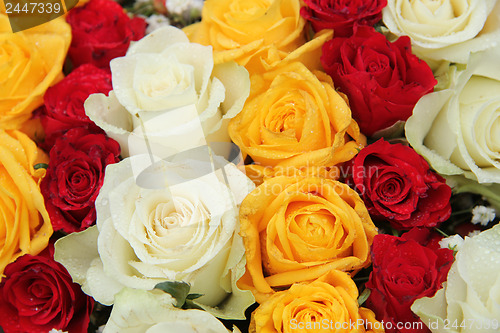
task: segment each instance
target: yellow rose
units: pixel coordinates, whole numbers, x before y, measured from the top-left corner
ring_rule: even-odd
[[[42,168],[35,170],[34,165],[48,161],[48,159],[25,134],[18,131],[8,131],[0,130],[0,247],[0,278],[6,265],[13,261],[18,257],[25,254],[36,255],[45,248],[52,233],[52,227],[44,203],[44,199],[39,189],[39,183],[45,174],[45,169]]]
[[[377,231],[363,202],[356,192],[343,183],[319,177],[290,177],[282,176],[269,179],[249,194],[241,204],[240,213],[240,232],[243,238],[246,251],[247,269],[246,275],[239,281],[241,288],[251,290],[259,303],[274,292],[273,288],[282,288],[297,282],[313,280],[333,269],[354,273],[370,264],[370,247]]]
[[[245,66],[258,54],[264,54],[268,52],[290,52],[305,43],[304,29],[305,21],[300,15],[301,0],[206,0],[202,12],[202,21],[184,29],[191,42],[213,46],[215,63],[221,63],[233,60],[239,64]]]
[[[71,32],[70,27],[62,17],[36,27],[12,34],[8,18],[5,14],[0,13],[0,76],[3,80],[0,80],[0,129],[17,129],[21,127],[22,123],[29,119],[33,110],[43,104],[43,96],[48,87],[62,78],[62,68],[71,39]]]
[[[365,308],[359,308],[357,303],[358,293],[357,287],[348,274],[333,270],[311,283],[300,283],[292,285],[289,290],[278,292],[263,303],[255,310],[252,316],[249,331],[259,333],[344,332],[357,333],[368,332],[379,333],[384,331],[381,323],[376,321],[372,311]]]
[[[352,118],[346,97],[336,92],[330,77],[321,71],[310,72],[301,62],[292,62],[264,74],[251,76],[251,92],[241,112],[230,121],[228,129],[231,138],[240,148],[244,154],[250,155],[259,165],[285,168],[292,167],[298,168],[308,166],[333,166],[352,159],[366,143],[366,138],[360,133],[358,125]]]

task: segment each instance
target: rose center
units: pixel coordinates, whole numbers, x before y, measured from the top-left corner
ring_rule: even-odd
[[[239,20],[249,20],[255,17],[259,17],[265,15],[265,13],[270,6],[270,2],[266,0],[256,0],[252,1],[244,0],[239,0],[237,1],[232,1],[229,6],[229,10],[232,18]]]
[[[161,67],[159,66],[145,62],[141,62],[136,69],[134,88],[145,95],[151,98],[172,95],[181,94],[187,90],[191,85],[194,79],[194,70],[192,66],[180,63],[175,57],[170,57],[167,61],[163,62]]]
[[[169,235],[172,230],[179,228],[194,228],[209,221],[210,221],[210,212],[201,204],[194,206],[189,200],[182,198],[175,198],[173,201],[163,202],[156,205],[155,209],[150,212],[149,217],[150,224],[156,236],[161,237]]]

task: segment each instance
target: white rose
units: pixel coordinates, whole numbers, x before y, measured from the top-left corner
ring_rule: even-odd
[[[500,67],[497,62],[500,57],[500,44],[499,47],[483,52],[474,54],[466,68],[462,70],[452,66],[450,72],[450,88],[428,94],[422,97],[416,105],[412,116],[406,121],[405,131],[408,141],[417,152],[425,157],[436,171],[445,175],[463,175],[480,183],[500,183]]]
[[[249,93],[250,85],[248,73],[245,68],[234,63],[226,63],[214,66],[211,47],[191,43],[181,30],[171,26],[167,26],[156,30],[139,41],[131,45],[126,56],[113,59],[110,64],[112,75],[113,90],[109,93],[109,97],[103,94],[92,94],[85,102],[86,114],[111,137],[120,142],[123,157],[147,152],[145,141],[154,148],[153,153],[163,158],[181,151],[205,145],[212,142],[230,142],[227,132],[227,122],[240,112]],[[156,151],[155,144],[159,146]]]
[[[426,297],[416,300],[411,308],[433,332],[500,332],[500,326],[500,224],[487,230],[472,238],[466,237],[462,246],[456,255],[456,259],[449,271],[447,281],[442,288],[431,298]]]
[[[436,60],[443,59],[454,62],[465,63],[470,53],[479,51],[496,46],[500,37],[500,21],[498,17],[500,13],[500,2],[495,0],[388,0],[387,6],[383,10],[383,20],[389,31],[398,36],[406,35],[411,38],[413,46],[413,52],[423,59],[428,58]]]
[[[126,288],[116,295],[114,305],[109,319],[104,329],[104,333],[194,333],[202,332],[207,333],[229,333],[223,324],[212,315],[204,311],[192,309],[188,310],[182,310],[173,306],[175,300],[168,294],[158,290],[148,291]],[[233,332],[239,332],[237,329]]]
[[[133,171],[133,164],[149,164],[147,155],[136,155],[108,167],[102,188],[96,201],[97,225],[77,234],[73,233],[59,240],[56,245],[55,258],[65,266],[75,281],[81,284],[84,291],[103,304],[112,304],[115,294],[125,287],[150,290],[163,281],[183,281],[191,284],[191,293],[204,294],[196,302],[219,317],[244,319],[244,310],[254,302],[250,291],[242,291],[236,287],[236,282],[244,273],[244,247],[239,232],[238,208],[242,200],[255,186],[234,164],[226,164],[215,156],[215,165],[202,160],[187,160],[180,163],[161,161],[153,165],[157,168],[149,173],[150,180],[158,185],[152,189],[139,186]],[[163,188],[157,184],[164,184]]]

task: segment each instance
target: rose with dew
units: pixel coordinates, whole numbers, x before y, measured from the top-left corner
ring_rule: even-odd
[[[387,0],[356,0],[352,1],[336,0],[304,0],[305,6],[301,8],[301,15],[312,24],[313,30],[318,31],[324,29],[333,29],[336,37],[347,37],[353,34],[353,27],[361,25],[372,26],[381,20],[382,16],[382,10],[387,4]]]
[[[0,75],[1,79],[0,84],[0,129],[19,129],[21,125],[31,117],[32,111],[43,104],[43,96],[46,90],[62,78],[62,68],[71,39],[71,29],[62,18],[56,19],[28,30],[12,33],[7,15],[0,12]]]
[[[375,236],[372,249],[373,270],[370,274],[369,280],[365,285],[371,292],[366,302],[366,306],[375,312],[376,318],[386,323],[386,332],[391,333],[404,333],[429,332],[425,325],[418,326],[420,322],[419,318],[413,314],[410,308],[415,300],[424,297],[434,295],[442,286],[454,259],[452,250],[445,248],[440,248],[439,242],[442,237],[426,228],[414,228],[399,237],[382,234]],[[399,326],[398,323],[413,323],[410,325]]]
[[[233,63],[226,63],[214,66],[211,48],[190,42],[182,31],[172,26],[168,26],[155,31],[131,46],[126,56],[112,60],[111,65],[113,88],[108,97],[103,94],[95,94],[90,96],[85,103],[86,114],[112,138],[119,142],[124,156],[149,152],[144,143],[146,140],[153,148],[155,154],[162,158],[193,148],[216,142],[230,142],[227,132],[227,122],[240,111],[249,93],[249,82],[247,70]]]
[[[93,65],[85,64],[75,69],[61,81],[55,85],[49,88],[44,96],[44,106],[40,111],[38,115],[44,130],[45,137],[41,147],[49,151],[56,139],[72,128],[81,127],[97,132],[100,130],[88,117],[85,113],[84,103],[88,96],[94,93],[102,93],[107,94],[112,90],[111,79],[111,74],[107,71],[98,68]]]
[[[475,54],[471,57],[470,62],[465,69],[458,66],[450,66],[448,75],[449,79],[449,86],[445,89],[424,96],[416,105],[413,111],[413,115],[408,120],[405,127],[405,134],[409,142],[416,151],[427,159],[432,168],[442,175],[459,175],[481,183],[500,183],[500,68],[496,65],[500,56],[500,47],[491,50]]]
[[[333,180],[317,177],[290,177],[282,176],[268,179],[248,195],[242,203],[240,210],[241,233],[246,248],[247,272],[239,282],[242,288],[252,290],[258,302],[264,300],[278,289],[289,286],[297,282],[311,281],[334,269],[354,273],[370,265],[370,248],[373,238],[377,233],[377,229],[373,223],[363,202],[355,191],[344,184]]]
[[[48,158],[42,151],[37,148],[35,143],[24,134],[18,131],[8,131],[0,130],[0,245],[0,277],[8,263],[15,261],[19,257],[25,254],[37,255],[47,246],[49,239],[53,232],[49,217],[44,204],[44,199],[38,186],[45,173],[45,169],[34,167],[47,162]]]
[[[241,291],[235,284],[244,271],[244,247],[241,239],[237,234],[239,226],[237,216],[239,204],[254,185],[235,165],[214,157],[218,167],[202,159],[174,161],[170,162],[163,160],[146,170],[150,183],[156,184],[156,188],[146,188],[134,172],[138,164],[151,167],[148,155],[137,155],[107,166],[103,185],[96,201],[97,225],[83,232],[71,234],[57,241],[55,258],[66,267],[76,282],[80,283],[84,291],[103,304],[112,304],[116,294],[125,287],[147,290],[153,289],[158,283],[166,281],[183,281],[190,284],[192,293],[204,294],[195,303],[223,318],[244,319],[244,310],[255,301],[250,292]]]
[[[388,0],[387,5],[383,10],[383,21],[391,33],[400,36],[409,36],[412,42],[414,52],[420,57],[427,59],[440,60],[442,59],[453,62],[466,63],[470,54],[496,47],[500,36],[500,22],[497,18],[500,14],[500,3],[495,0],[468,0],[458,1],[440,0],[436,1],[418,0],[411,1],[403,0]]]
[[[377,132],[388,128],[394,125],[399,121],[404,121],[411,116],[413,108],[419,99],[426,94],[432,92],[437,82],[434,77],[431,68],[412,53],[410,39],[405,36],[391,42],[383,35],[370,26],[362,26],[354,29],[354,35],[344,38],[334,38],[324,43],[321,61],[326,73],[332,77],[333,81],[340,91],[346,94],[352,111],[353,117],[358,123],[362,133],[368,136],[374,136]]]
[[[53,243],[38,255],[34,256],[27,254],[20,257],[14,262],[9,264],[4,271],[5,276],[0,283],[0,322],[5,333],[45,333],[55,328],[73,333],[83,333],[87,332],[94,302],[92,298],[84,294],[78,284],[72,282],[71,277],[64,267],[53,260]]]
[[[325,331],[332,332],[365,333],[384,333],[383,324],[377,321],[372,311],[358,306],[358,290],[356,285],[348,274],[337,270],[332,270],[310,283],[295,283],[287,290],[278,292],[265,301],[252,313],[249,333],[265,333],[318,332]]]
[[[364,148],[352,161],[352,183],[363,199],[371,215],[375,219],[388,221],[392,227],[400,230],[415,227],[436,227],[449,218],[451,213],[450,199],[452,191],[443,178],[430,169],[428,163],[410,147],[398,143],[392,144],[381,139]]]
[[[75,67],[85,64],[91,64],[104,69],[109,69],[109,64],[111,59],[125,55],[132,41],[136,41],[144,36],[147,24],[143,18],[139,17],[130,18],[121,5],[111,0],[90,0],[83,5],[75,8],[69,12],[66,18],[67,22],[71,25],[72,33],[72,40],[68,55]]]
[[[189,26],[184,29],[189,38],[193,42],[212,46],[214,50],[215,61],[217,64],[233,60],[246,67],[248,62],[260,58],[259,54],[265,54],[274,47],[277,51],[290,52],[296,49],[306,41],[304,33],[305,20],[300,17],[300,8],[301,4],[299,0],[272,0],[268,1],[252,0],[209,0],[204,3],[201,22]]]
[[[77,231],[81,231],[94,224],[96,219],[96,213],[94,207],[94,203],[104,179],[105,168],[109,164],[119,162],[120,147],[117,142],[100,133],[96,134],[89,132],[83,128],[79,127],[68,130],[64,135],[57,139],[50,152],[50,161],[46,176],[42,181],[40,186],[51,221],[54,230],[69,233]]]
[[[265,166],[285,168],[293,167],[298,168],[309,166],[332,166],[352,159],[366,143],[365,137],[360,133],[356,122],[352,119],[347,100],[344,95],[337,93],[329,76],[319,71],[311,71],[299,61],[288,63],[262,75],[253,75],[251,79],[252,83],[251,94],[241,112],[230,121],[228,130],[232,140],[244,153],[249,155],[256,163]]]

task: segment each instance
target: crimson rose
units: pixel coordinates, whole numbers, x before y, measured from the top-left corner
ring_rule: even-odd
[[[90,63],[102,68],[109,68],[109,63],[111,59],[125,55],[131,41],[136,41],[144,37],[145,31],[147,25],[144,19],[137,17],[130,19],[119,4],[112,0],[91,0],[83,6],[72,9],[67,16],[67,22],[71,25],[72,31],[72,40],[68,54],[75,67],[86,63]]]
[[[334,37],[347,37],[353,34],[353,25],[366,25],[371,26],[381,20],[382,16],[382,10],[387,4],[387,0],[303,0],[307,7],[302,7],[300,13],[302,17],[311,22],[314,30],[317,31],[324,29],[334,29]]]
[[[44,102],[45,106],[40,113],[40,119],[45,132],[45,140],[42,146],[49,151],[56,139],[70,129],[77,127],[83,127],[91,130],[95,132],[102,132],[90,119],[85,113],[84,107],[84,103],[88,96],[94,93],[103,93],[107,95],[112,88],[110,72],[98,68],[90,64],[84,64],[73,71],[61,81],[48,89],[44,96]]]
[[[106,166],[119,161],[120,148],[117,142],[103,134],[93,134],[80,127],[70,130],[56,141],[50,152],[50,162],[46,175],[41,184],[41,190],[54,230],[62,230],[68,233],[81,231],[94,224],[96,217],[94,203],[102,185]]]
[[[53,328],[74,333],[85,333],[89,324],[89,317],[93,307],[93,299],[82,292],[79,285],[72,282],[72,278],[65,268],[53,259],[53,248],[51,245],[37,256],[27,255],[20,257],[14,262],[7,265],[4,272],[5,276],[0,282],[0,325],[6,333],[47,333]]]
[[[431,170],[425,159],[409,147],[401,144],[392,144],[381,139],[362,149],[352,161],[352,185],[360,194],[372,218],[390,221],[392,227],[399,229],[410,229],[414,227],[434,227],[449,218],[452,209],[449,202],[451,195],[451,189],[442,177]]]
[[[358,123],[363,134],[370,136],[379,130],[389,127],[400,120],[405,120],[411,116],[414,105],[424,95],[432,91],[437,83],[429,66],[411,53],[411,43],[409,38],[404,36],[392,43],[387,40],[383,34],[379,33],[372,27],[361,26],[354,29],[353,37],[345,38],[334,38],[323,45],[321,60],[324,69],[333,79],[334,83],[348,97],[353,116]]]
[[[443,238],[425,228],[414,228],[400,237],[381,234],[375,236],[372,247],[372,256],[373,270],[368,281],[365,286],[372,291],[365,305],[374,311],[377,319],[386,323],[392,322],[392,329],[386,324],[386,333],[405,333],[430,332],[424,324],[421,329],[416,329],[414,324],[412,328],[396,329],[396,323],[405,323],[418,322],[421,320],[409,309],[417,298],[433,296],[445,280],[454,259],[452,250],[439,248],[438,241]]]

